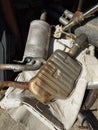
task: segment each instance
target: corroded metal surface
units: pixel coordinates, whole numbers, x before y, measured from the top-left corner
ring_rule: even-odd
[[[28,89],[28,83],[27,82],[23,83],[24,82],[17,82],[7,81],[3,81],[1,82],[0,83],[0,89],[2,89],[9,86],[12,87],[18,88],[26,90]]]

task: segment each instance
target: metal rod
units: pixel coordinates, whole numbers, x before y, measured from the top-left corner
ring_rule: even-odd
[[[98,89],[98,82],[89,82],[87,86],[87,89]]]
[[[47,13],[45,10],[41,15],[40,18],[40,20],[46,21]]]
[[[64,27],[63,26],[63,31],[65,31],[76,25],[85,19],[85,18],[94,13],[97,11],[98,11],[98,4],[96,4],[96,5],[87,11],[83,14],[81,14],[82,12],[79,14],[81,15],[79,15],[76,17],[68,24]]]
[[[85,18],[94,13],[97,11],[98,11],[98,2],[96,5],[89,10],[84,13],[83,16]]]
[[[79,0],[77,11],[81,11],[82,6],[83,4],[83,0]]]
[[[65,31],[72,27],[76,24],[73,20],[72,22],[71,22],[64,27],[63,26],[63,31]]]
[[[18,88],[22,89],[27,90],[29,89],[28,84],[28,82],[19,82],[5,81],[0,81],[0,90],[6,87],[11,87]]]
[[[36,64],[32,65],[26,65],[12,64],[0,64],[0,70],[7,70],[20,71],[26,71],[24,70],[28,71],[37,70],[41,67],[41,63],[38,64],[40,65],[34,65]]]

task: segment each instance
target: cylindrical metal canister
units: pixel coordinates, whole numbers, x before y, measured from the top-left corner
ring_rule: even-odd
[[[44,21],[40,20],[35,20],[31,22],[28,36],[26,45],[24,54],[24,58],[22,59],[28,58],[26,57],[31,57],[35,59],[37,58],[38,59],[46,59],[47,57],[48,49],[49,45],[50,33],[51,32],[50,25]]]

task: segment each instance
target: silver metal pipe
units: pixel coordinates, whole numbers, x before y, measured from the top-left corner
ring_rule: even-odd
[[[72,21],[64,27],[63,26],[63,31],[65,31],[76,25],[80,22],[84,20],[85,18],[94,13],[97,11],[98,11],[98,4],[96,4],[96,5],[87,11],[85,13],[78,16],[73,19],[73,21]]]
[[[87,86],[87,89],[98,89],[98,81],[96,82],[89,82]]]
[[[45,10],[41,15],[40,18],[40,20],[46,21],[47,13]]]
[[[65,31],[72,27],[77,23],[73,21],[71,22],[64,27],[63,26],[63,31]]]
[[[14,72],[23,71],[28,71],[37,70],[41,67],[41,63],[40,62],[36,65],[37,64],[31,65],[27,65],[13,64],[0,64],[0,70],[13,70]]]
[[[85,18],[94,13],[98,11],[98,2],[96,5],[89,10],[84,13],[83,16]]]

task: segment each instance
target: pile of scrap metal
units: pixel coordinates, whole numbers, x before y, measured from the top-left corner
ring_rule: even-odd
[[[39,130],[43,129],[60,130],[71,129],[78,118],[79,123],[80,121],[79,128],[82,129],[87,129],[89,130],[98,128],[98,122],[96,125],[91,119],[90,109],[96,100],[98,95],[98,60],[95,56],[95,48],[97,51],[98,45],[98,19],[97,15],[98,7],[98,3],[84,13],[81,10],[82,4],[82,0],[79,0],[77,11],[74,13],[68,10],[65,10],[62,15],[59,19],[60,24],[56,26],[51,26],[46,22],[47,12],[45,11],[42,13],[39,20],[35,20],[31,22],[30,26],[27,40],[22,61],[17,61],[17,64],[0,64],[0,70],[12,70],[15,72],[19,72],[18,76],[15,79],[15,81],[0,81],[0,89],[4,89],[5,87],[9,87],[6,91],[5,95],[0,102],[0,106],[8,111],[12,117],[17,121],[23,121],[24,117],[30,121],[27,112],[32,113],[32,118],[31,123],[33,128],[29,128],[30,130],[34,129]],[[37,122],[34,127],[35,118]],[[24,121],[26,125],[29,121]],[[79,25],[81,22],[81,26]],[[29,125],[26,126],[29,127]]]

